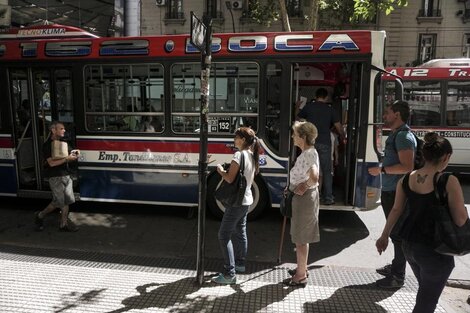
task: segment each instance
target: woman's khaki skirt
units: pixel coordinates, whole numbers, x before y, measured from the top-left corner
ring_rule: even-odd
[[[306,191],[302,196],[294,195],[292,202],[292,213],[290,234],[294,244],[304,244],[318,242],[320,241],[319,224],[318,216],[319,214],[319,197],[318,188],[316,187]]]

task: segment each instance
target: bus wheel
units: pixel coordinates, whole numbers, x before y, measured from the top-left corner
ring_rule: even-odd
[[[267,206],[268,200],[267,190],[262,178],[258,174],[255,178],[251,188],[253,196],[253,203],[250,207],[248,211],[248,219],[251,220],[256,219],[264,210]],[[220,175],[216,174],[212,175],[208,181],[207,192],[207,204],[208,208],[213,215],[218,219],[222,219],[225,209],[221,203],[214,198],[215,191],[222,181]]]

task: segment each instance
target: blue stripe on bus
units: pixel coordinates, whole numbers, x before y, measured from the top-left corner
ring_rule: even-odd
[[[16,170],[14,166],[0,166],[0,193],[16,193],[17,191],[17,185]],[[3,162],[2,165],[4,164]]]
[[[198,203],[198,173],[184,177],[181,175],[173,173],[163,173],[120,171],[92,170],[80,169],[80,196],[86,198],[124,200],[163,202],[186,203]]]

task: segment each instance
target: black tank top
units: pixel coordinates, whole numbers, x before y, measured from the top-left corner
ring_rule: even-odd
[[[434,242],[434,230],[435,224],[432,210],[434,205],[438,203],[434,191],[424,194],[417,193],[411,190],[409,186],[409,174],[406,174],[403,179],[402,187],[407,198],[406,206],[403,214],[405,214],[405,219],[402,228],[399,233],[401,238],[406,241],[414,242],[433,247]]]

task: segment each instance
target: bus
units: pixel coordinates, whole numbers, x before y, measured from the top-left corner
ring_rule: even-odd
[[[464,173],[470,173],[470,147],[469,143],[470,135],[470,59],[466,58],[458,59],[437,59],[429,61],[417,67],[391,67],[386,70],[391,73],[383,76],[385,83],[385,101],[393,101],[396,95],[394,75],[400,76],[403,81],[404,91],[403,98],[410,104],[411,112],[409,125],[419,137],[423,137],[426,132],[434,131],[447,138],[453,146],[453,154],[448,167],[449,171]]]
[[[96,201],[194,207],[198,205],[198,177],[201,57],[186,35],[107,38],[97,37],[78,28],[60,25],[44,25],[27,28],[0,31],[0,91],[2,95],[0,109],[0,195],[16,197],[50,197],[48,182],[44,178],[41,146],[48,136],[48,128],[52,120],[63,121],[67,129],[66,136],[81,153],[77,167],[73,168],[76,197],[83,201]],[[232,33],[214,34],[212,40],[212,64],[210,78],[207,201],[208,210],[220,218],[225,208],[212,197],[221,179],[215,171],[216,164],[230,161],[234,151],[233,134],[239,126],[248,126],[254,129],[261,142],[260,171],[253,184],[254,202],[249,211],[249,218],[255,218],[267,208],[279,207],[282,192],[286,185],[292,147],[291,126],[294,119],[294,104],[301,96],[311,100],[319,87],[329,90],[332,105],[340,115],[347,134],[347,144],[341,146],[338,165],[335,170],[334,189],[337,203],[327,209],[346,210],[367,210],[379,206],[380,179],[367,175],[367,167],[379,163],[373,147],[377,136],[374,132],[374,99],[379,98],[383,65],[385,33],[380,31],[331,31],[278,33]]]

